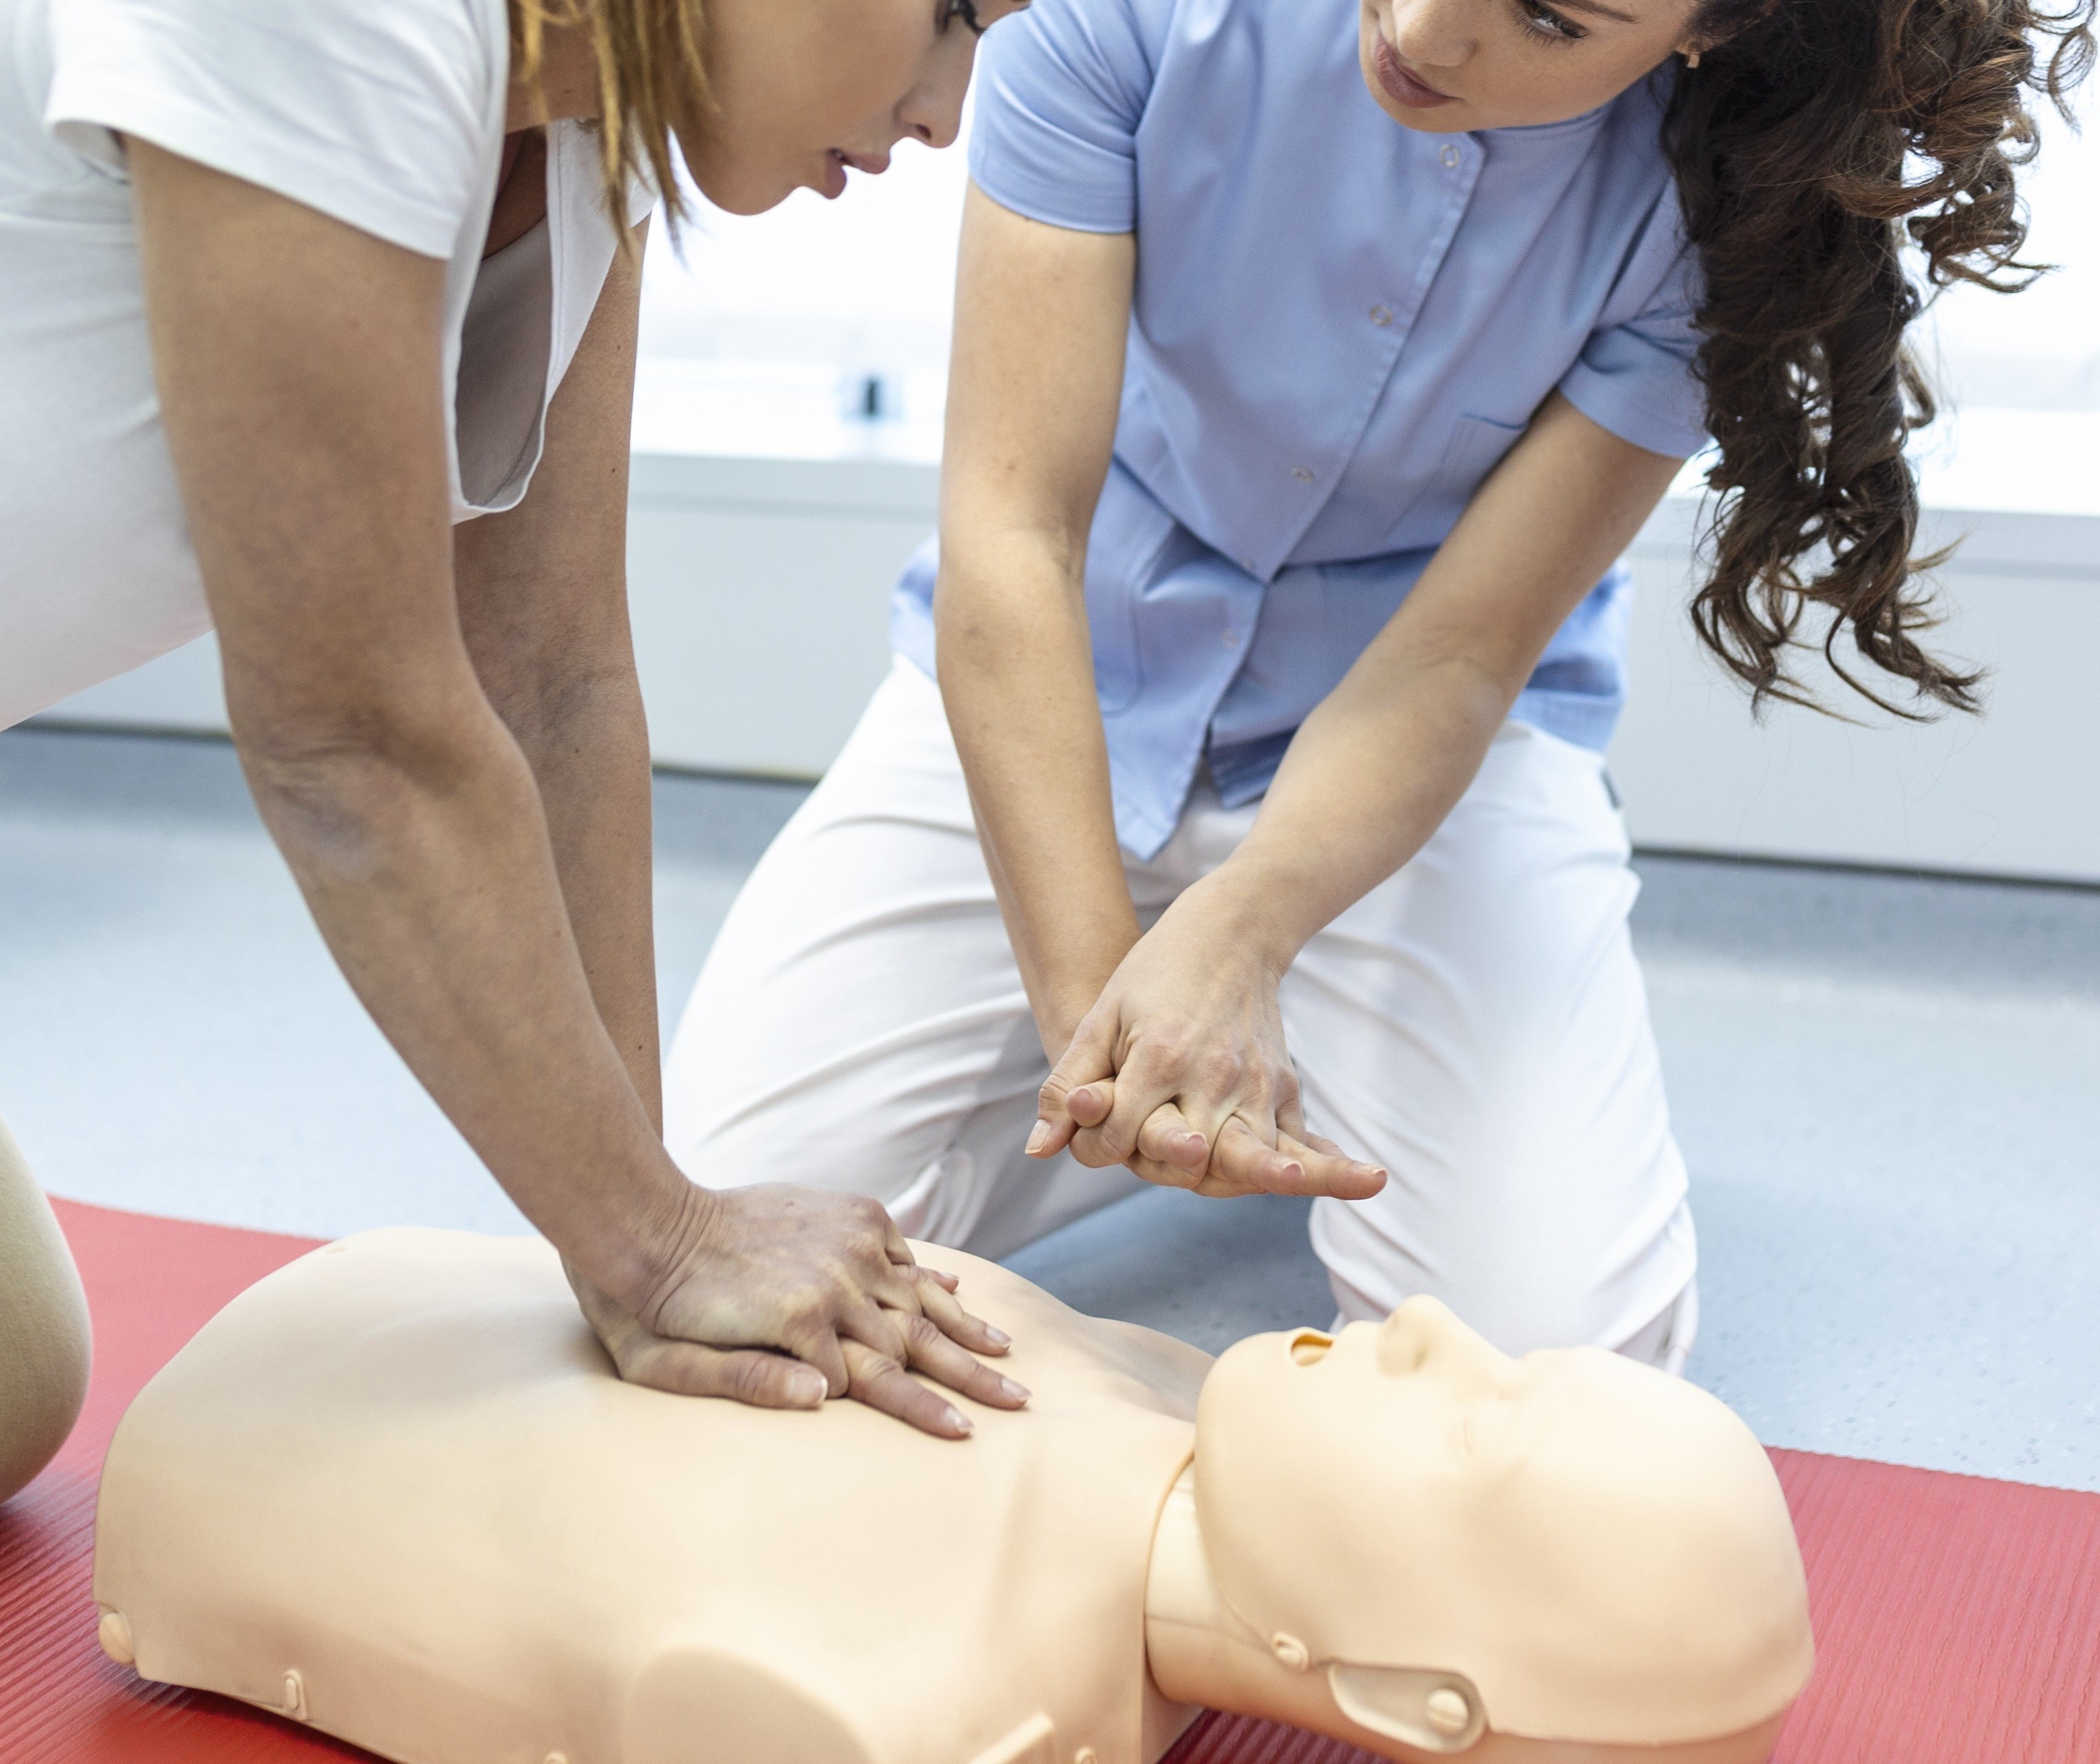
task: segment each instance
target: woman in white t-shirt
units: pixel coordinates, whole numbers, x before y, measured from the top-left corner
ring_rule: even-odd
[[[967,1432],[961,1414],[902,1366],[997,1404],[1023,1395],[971,1356],[1003,1345],[922,1270],[877,1205],[786,1188],[712,1193],[689,1182],[662,1149],[651,928],[647,747],[624,606],[624,518],[641,227],[679,145],[710,200],[755,213],[804,185],[839,194],[849,166],[879,172],[898,139],[952,140],[979,31],[1025,0],[0,0],[0,727],[216,626],[234,736],[258,803],[345,972],[384,1030],[511,1196],[567,1257],[587,1312],[627,1377],[682,1391],[795,1406],[850,1393],[938,1433]]]

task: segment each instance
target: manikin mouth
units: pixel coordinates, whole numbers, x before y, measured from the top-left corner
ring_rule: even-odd
[[[1396,102],[1411,108],[1431,108],[1458,101],[1454,97],[1427,84],[1407,68],[1388,40],[1380,33],[1373,56],[1374,71],[1382,88]]]

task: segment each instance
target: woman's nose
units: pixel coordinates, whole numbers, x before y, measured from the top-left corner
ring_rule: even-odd
[[[960,26],[953,27],[954,36],[965,40],[955,49],[938,55],[933,65],[899,107],[898,117],[908,135],[938,150],[952,145],[960,135],[963,108],[974,61],[975,39]]]
[[[1454,68],[1467,60],[1476,46],[1470,6],[1451,0],[1396,0],[1389,18],[1392,46],[1404,60],[1425,67]]]

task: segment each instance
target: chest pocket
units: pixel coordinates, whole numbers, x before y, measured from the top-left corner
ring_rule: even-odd
[[[1490,417],[1468,414],[1457,418],[1433,468],[1424,464],[1417,492],[1386,535],[1379,549],[1388,552],[1414,549],[1440,545],[1481,483],[1525,430],[1526,422],[1509,423]]]
[[[1436,476],[1436,494],[1440,500],[1454,501],[1461,509],[1469,501],[1480,483],[1524,433],[1528,422],[1509,423],[1483,415],[1460,416],[1448,443]]]

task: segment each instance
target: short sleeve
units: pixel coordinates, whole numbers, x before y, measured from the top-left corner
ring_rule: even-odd
[[[1637,446],[1667,456],[1690,456],[1707,445],[1703,393],[1694,366],[1698,342],[1695,324],[1701,287],[1695,255],[1683,238],[1680,209],[1673,186],[1668,186],[1652,212],[1577,362],[1560,381],[1560,389],[1575,406],[1605,429]]]
[[[415,253],[450,259],[486,173],[508,64],[499,8],[465,0],[51,0],[53,75],[43,121],[53,138],[106,170],[121,174],[121,132],[279,193]]]
[[[1030,7],[992,28],[981,51],[970,152],[972,179],[995,202],[1030,218],[1076,231],[1120,234],[1136,225],[1136,134],[1151,90],[1159,45],[1150,41],[1139,0],[1035,0]]]

